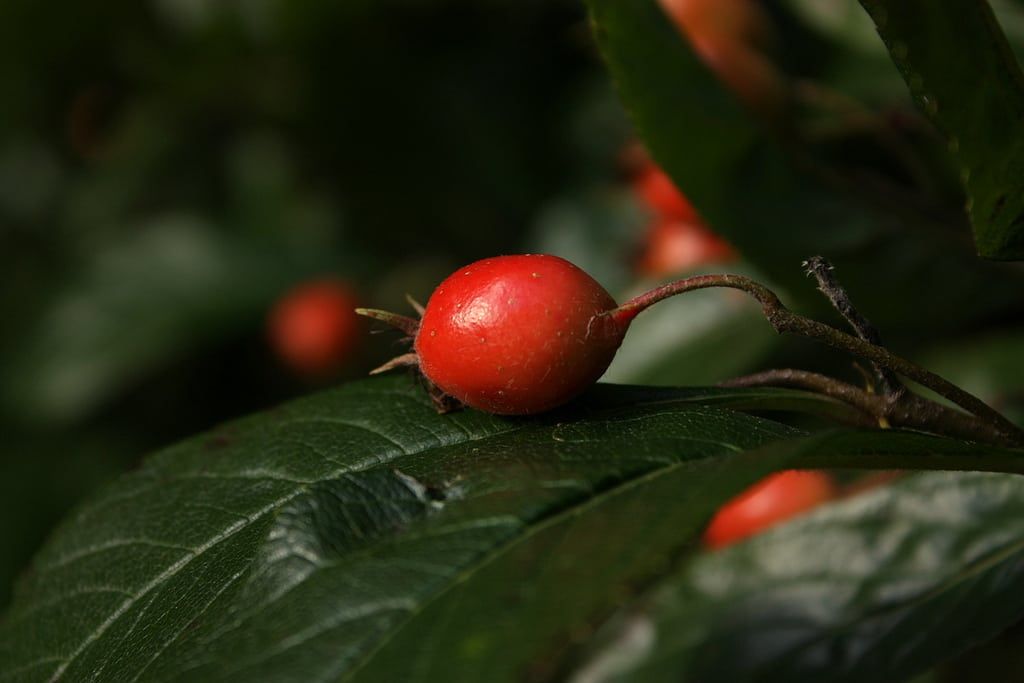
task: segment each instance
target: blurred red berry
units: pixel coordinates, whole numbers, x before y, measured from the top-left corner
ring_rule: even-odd
[[[633,181],[633,189],[636,195],[655,213],[666,218],[673,218],[682,221],[699,221],[699,216],[690,202],[676,186],[672,180],[662,169],[649,160],[638,173]]]
[[[806,512],[817,506],[834,498],[837,494],[837,488],[830,475],[824,472],[788,470],[770,475],[723,505],[712,519],[704,534],[704,541],[707,546],[716,548],[728,545],[763,531],[768,528]]]
[[[761,50],[769,36],[771,25],[762,8],[753,0],[660,0],[663,9],[692,44],[695,52],[742,101],[753,108],[768,112],[778,109],[784,94],[783,76]]]
[[[650,225],[637,268],[642,275],[656,278],[692,269],[708,263],[725,263],[737,259],[736,253],[730,245],[700,222],[690,222],[678,220],[657,220]]]
[[[280,298],[269,315],[268,330],[271,344],[277,354],[286,365],[298,373],[309,376],[323,376],[338,370],[351,356],[361,336],[361,321],[354,311],[358,302],[351,288],[340,280],[324,279],[301,284]]]

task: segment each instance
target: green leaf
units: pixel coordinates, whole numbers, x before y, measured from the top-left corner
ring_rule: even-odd
[[[1011,626],[1024,612],[1024,595],[1017,589],[1024,578],[1024,479],[1011,475],[972,473],[932,473],[906,478],[894,484],[836,504],[724,550],[699,556],[679,575],[661,584],[649,598],[611,622],[599,640],[605,643],[581,670],[602,673],[604,681],[799,681],[855,681],[904,680]]]
[[[353,383],[220,428],[163,451],[79,508],[56,532],[17,588],[14,603],[0,624],[0,680],[326,680],[507,680],[552,672],[574,637],[595,617],[607,613],[652,577],[666,573],[718,503],[773,469],[817,463],[1020,468],[1022,454],[907,433],[843,432],[816,437],[734,409],[829,404],[808,394],[775,390],[661,390],[601,385],[567,410],[535,419],[506,419],[469,411],[437,416],[423,390],[403,377]]]
[[[912,209],[908,198],[870,196],[870,188],[860,183],[837,188],[836,169],[829,168],[808,149],[795,150],[777,140],[720,85],[654,3],[629,0],[588,0],[596,37],[620,95],[638,131],[658,163],[670,174],[714,229],[724,235],[760,271],[804,305],[824,309],[817,295],[802,277],[799,264],[810,255],[822,254],[831,259],[859,307],[889,335],[898,334],[917,338],[1020,306],[1024,280],[1019,272],[978,261],[964,247],[957,231],[949,229],[948,221]]]
[[[860,0],[869,13],[920,109],[942,130],[961,169],[961,178],[970,198],[968,206],[978,252],[984,257],[1007,260],[1024,259],[1024,80],[1024,76],[988,3],[975,0],[949,0],[937,5],[926,0]]]

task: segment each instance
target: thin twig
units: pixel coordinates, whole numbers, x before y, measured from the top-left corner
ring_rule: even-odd
[[[854,306],[848,294],[836,278],[832,264],[820,256],[814,256],[803,262],[808,274],[816,279],[819,291],[824,295],[849,324],[859,338],[874,345],[881,346],[881,336],[877,330]],[[888,397],[904,392],[905,388],[899,380],[895,373],[873,361],[871,367],[875,375],[875,379],[882,393]]]
[[[932,390],[988,423],[1004,436],[1006,442],[1024,445],[1024,433],[1006,418],[976,397],[941,377],[891,352],[886,348],[863,340],[819,322],[796,314],[786,308],[776,294],[763,285],[744,276],[728,274],[715,274],[691,277],[664,285],[632,299],[601,315],[614,319],[618,325],[625,325],[638,314],[654,303],[684,292],[713,287],[722,287],[738,289],[749,294],[761,304],[763,312],[769,323],[779,334],[794,334],[806,337],[876,363]]]
[[[1002,431],[987,422],[982,422],[969,415],[907,392],[899,395],[882,395],[870,393],[856,386],[819,373],[793,369],[774,369],[736,378],[719,383],[723,387],[783,386],[810,390],[839,400],[857,409],[873,419],[881,428],[898,427],[915,429],[960,438],[1003,445],[1012,445],[1013,441]]]
[[[790,387],[810,390],[836,399],[852,406],[872,418],[872,422],[877,422],[878,404],[876,400],[878,396],[869,393],[853,385],[822,374],[789,368],[769,370],[729,379],[718,383],[720,387],[734,388],[767,386]]]

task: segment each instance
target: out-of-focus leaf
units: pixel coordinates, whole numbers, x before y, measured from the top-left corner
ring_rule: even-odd
[[[624,0],[589,0],[595,33],[622,98],[649,150],[717,231],[729,239],[752,264],[806,305],[820,306],[812,289],[801,279],[799,263],[816,252],[831,258],[861,309],[890,335],[918,336],[958,327],[1001,311],[1020,308],[1024,276],[1012,269],[979,262],[949,226],[910,208],[913,202],[894,196],[872,196],[868,184],[840,189],[809,155],[799,159],[766,134],[765,128],[721,87],[654,3]]]
[[[535,419],[506,419],[470,411],[438,416],[422,388],[401,377],[355,383],[239,421],[167,449],[75,511],[37,557],[0,626],[0,666],[7,680],[253,680],[407,680],[500,681],[549,675],[572,639],[588,621],[620,604],[645,581],[668,571],[715,506],[772,469],[816,463],[1020,467],[1024,454],[906,433],[846,432],[807,438],[789,427],[734,411],[735,406],[773,406],[805,394],[781,391],[671,390],[601,386],[567,410]]]
[[[818,39],[802,57],[813,57],[806,66],[812,69],[815,82],[847,97],[887,108],[912,106],[904,83],[892,62],[869,17],[856,0],[784,0],[783,6]],[[790,50],[788,43],[782,55],[787,57]]]
[[[1019,0],[988,0],[991,7],[1018,60],[1024,59],[1024,4]]]
[[[1020,424],[1024,425],[1024,329],[1016,328],[986,335],[938,344],[922,355],[921,363],[986,401]]]
[[[635,248],[644,223],[644,214],[633,198],[619,190],[607,190],[560,198],[544,206],[538,215],[528,243],[528,250],[560,256],[579,266],[615,295],[632,281],[630,253]]]
[[[70,419],[86,414],[107,398],[158,365],[177,358],[201,344],[236,332],[243,325],[256,325],[274,296],[303,273],[315,272],[317,264],[295,258],[273,245],[255,240],[236,240],[193,217],[176,215],[142,226],[137,234],[99,253],[81,276],[26,330],[19,349],[6,359],[0,382],[4,404],[13,413],[36,419]]]
[[[784,5],[815,29],[828,36],[834,41],[859,52],[863,56],[885,54],[884,46],[879,40],[871,20],[855,0],[785,0]]]
[[[907,478],[889,486],[831,506],[725,550],[698,556],[682,573],[664,583],[607,627],[597,652],[574,679],[577,683],[603,681],[701,681],[706,683],[756,681],[858,681],[903,680],[997,633],[1024,615],[1024,599],[1018,586],[1024,578],[1024,478],[1013,475],[970,473],[930,473]]]
[[[1024,76],[988,4],[974,0],[949,0],[939,5],[923,0],[860,0],[871,16],[920,109],[942,130],[961,169],[961,178],[970,198],[968,207],[979,255],[1004,260],[1024,259]]]

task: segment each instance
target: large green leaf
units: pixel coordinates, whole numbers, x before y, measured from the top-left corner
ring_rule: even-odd
[[[1024,614],[1024,597],[1017,588],[1024,577],[1024,479],[1013,475],[929,472],[838,504],[725,550],[700,556],[684,572],[661,585],[645,603],[612,621],[602,637],[607,644],[581,668],[581,672],[603,673],[603,681],[664,681],[858,681],[903,680],[1010,626]]]
[[[502,680],[550,674],[571,642],[591,620],[609,612],[645,582],[668,571],[719,501],[773,469],[804,464],[1020,468],[1021,454],[906,433],[842,432],[815,437],[733,409],[779,407],[829,410],[827,401],[793,391],[599,387],[568,410],[537,419],[506,419],[468,411],[438,417],[422,389],[402,377],[355,383],[231,424],[167,449],[78,509],[54,535],[17,588],[14,603],[0,625],[0,680],[339,680]]]
[[[982,256],[999,259],[1024,259],[1024,76],[987,2],[976,0],[945,0],[940,5],[926,0],[862,0],[920,108],[942,130],[961,169],[961,178],[970,197],[968,208],[974,230],[976,246]]]
[[[615,0],[588,0],[595,33],[621,97],[650,151],[713,226],[733,243],[752,264],[806,305],[819,304],[812,289],[801,280],[800,262],[819,252],[833,261],[859,306],[887,332],[920,337],[1020,305],[1024,282],[1019,272],[980,261],[962,244],[962,235],[947,222],[964,221],[962,216],[935,216],[913,209],[910,197],[874,196],[871,183],[856,183],[843,187],[835,181],[836,171],[808,150],[776,139],[715,80],[653,1]]]

